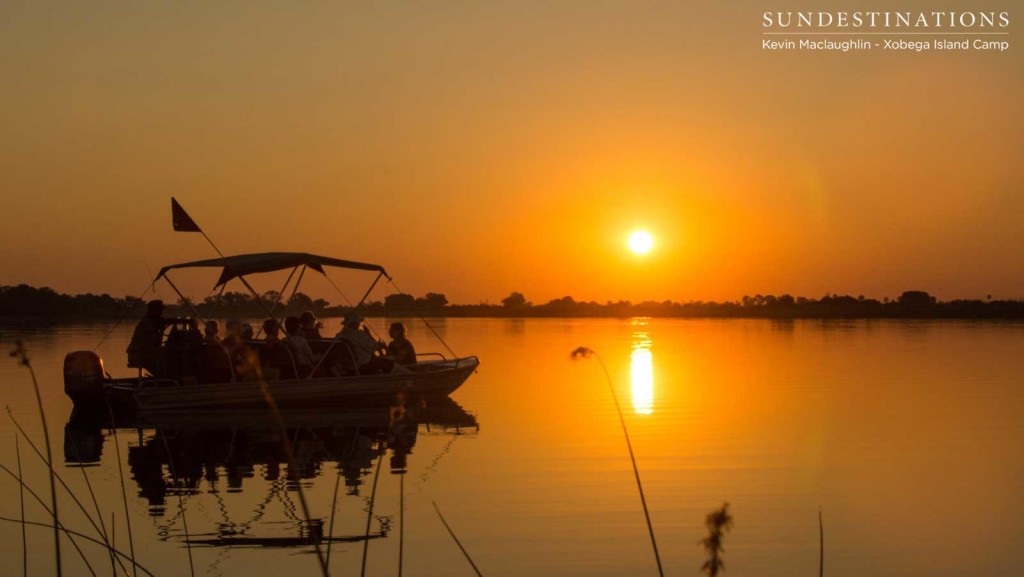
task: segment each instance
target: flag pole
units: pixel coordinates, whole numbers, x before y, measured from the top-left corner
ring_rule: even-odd
[[[257,303],[269,317],[276,321],[276,317],[265,305],[257,292],[242,275],[238,273],[232,265],[227,260],[223,253],[209,237],[188,214],[173,196],[171,199],[172,217],[172,226],[175,231],[186,232],[197,232],[201,234],[234,274],[250,292],[254,297]]]

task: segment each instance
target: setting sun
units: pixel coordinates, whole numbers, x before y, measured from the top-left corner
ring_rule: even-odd
[[[647,232],[642,230],[632,233],[628,240],[628,244],[631,251],[636,254],[646,254],[653,248],[654,240],[652,236]]]

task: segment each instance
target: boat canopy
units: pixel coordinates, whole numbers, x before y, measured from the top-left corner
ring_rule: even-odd
[[[339,259],[303,253],[272,252],[268,253],[245,254],[164,266],[159,272],[154,282],[165,276],[168,271],[173,269],[207,267],[224,267],[216,286],[220,286],[237,277],[255,273],[270,272],[289,269],[303,265],[324,274],[323,266],[380,272],[383,276],[388,276],[384,268],[379,265]]]

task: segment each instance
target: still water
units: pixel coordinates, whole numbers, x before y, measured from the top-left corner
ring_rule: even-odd
[[[157,575],[320,575],[309,533],[332,535],[329,567],[333,575],[378,574],[410,576],[474,574],[434,510],[438,507],[484,576],[657,575],[640,501],[603,363],[626,418],[666,575],[699,575],[705,515],[727,501],[736,523],[725,539],[726,576],[817,575],[819,558],[819,509],[824,523],[824,569],[827,576],[1019,575],[1024,562],[1024,353],[1024,325],[970,322],[689,320],[451,319],[432,322],[456,353],[479,355],[482,368],[445,404],[418,408],[397,428],[388,409],[289,413],[298,471],[290,475],[275,429],[260,415],[188,415],[165,422],[67,427],[72,407],[62,391],[61,362],[66,351],[96,347],[112,324],[0,329],[0,345],[9,350],[15,337],[26,340],[40,383],[59,474],[125,553],[133,546],[138,562]],[[0,370],[5,404],[35,442],[42,444],[41,428],[28,372],[5,355]],[[19,523],[0,522],[1,575],[22,575],[22,535]],[[28,527],[28,574],[53,574],[52,531]],[[124,351],[132,326],[120,326],[99,348],[110,372],[126,376]],[[17,443],[26,482],[48,501],[45,467],[22,439]],[[98,533],[65,492],[60,494],[61,519],[67,527],[95,537]],[[0,421],[0,464],[17,471],[15,426],[5,414]],[[21,518],[18,485],[5,473],[0,480],[0,517]],[[80,539],[94,572],[111,575],[111,561],[104,551]],[[91,574],[65,539],[63,550],[65,575]],[[443,350],[423,327],[406,322],[419,351]],[[569,353],[583,344],[600,356],[572,362]],[[29,500],[25,516],[46,522],[44,509]],[[315,523],[304,522],[299,486]],[[378,331],[393,319],[370,319]]]

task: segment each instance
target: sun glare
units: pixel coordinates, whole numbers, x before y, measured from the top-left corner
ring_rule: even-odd
[[[640,230],[635,232],[629,237],[628,244],[631,251],[636,254],[640,255],[648,253],[653,247],[654,239],[648,232]]]

